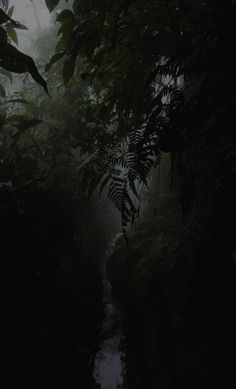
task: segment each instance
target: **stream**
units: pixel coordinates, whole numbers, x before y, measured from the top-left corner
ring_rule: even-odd
[[[124,347],[124,340],[125,340],[121,313],[114,302],[112,296],[112,287],[107,275],[107,263],[114,249],[117,240],[120,238],[121,234],[117,234],[106,252],[102,266],[103,290],[104,318],[97,352],[95,356],[93,374],[95,381],[100,389],[128,389],[126,378],[125,354]]]

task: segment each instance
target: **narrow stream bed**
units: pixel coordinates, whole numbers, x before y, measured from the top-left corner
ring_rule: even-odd
[[[102,270],[103,282],[103,292],[104,314],[104,318],[98,350],[95,357],[93,375],[97,384],[100,385],[100,389],[128,389],[126,378],[125,354],[124,347],[124,339],[125,341],[124,332],[122,326],[122,317],[121,313],[115,304],[112,298],[112,287],[107,276],[107,262],[114,249],[116,241],[118,240],[121,234],[118,234],[108,249],[105,256]]]

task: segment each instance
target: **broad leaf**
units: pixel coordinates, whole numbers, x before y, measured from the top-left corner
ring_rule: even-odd
[[[10,18],[12,17],[14,11],[14,7],[16,6],[12,5],[9,9],[7,13]]]
[[[74,73],[75,65],[75,63],[76,59],[74,55],[67,57],[64,63],[63,70],[63,77],[65,84],[67,84],[69,80],[70,80]]]
[[[1,83],[0,85],[0,96],[4,98],[6,97],[6,92],[3,86],[2,85]]]
[[[62,23],[67,19],[71,18],[75,18],[75,16],[73,12],[67,9],[66,9],[62,11],[57,18],[57,21],[61,23]]]
[[[7,32],[9,36],[16,45],[18,45],[18,38],[15,30],[11,26],[7,26],[6,29]]]
[[[34,80],[43,87],[48,95],[47,83],[46,82],[39,73],[37,68],[32,58],[29,56],[21,52],[13,46],[7,43],[5,43],[2,48],[0,52],[0,62],[2,67],[7,70],[11,72],[18,73],[24,73],[29,72]]]
[[[61,53],[57,53],[54,55],[53,56],[50,60],[50,61],[45,67],[45,71],[48,72],[52,66],[54,64],[60,60],[65,54],[64,52],[59,52]]]
[[[24,115],[14,115],[7,117],[8,118],[4,121],[7,123],[11,123],[15,125],[20,131],[24,131],[35,126],[36,126],[43,122],[42,121],[34,118],[30,118]]]
[[[52,12],[56,6],[57,6],[60,1],[61,0],[45,0],[47,7],[48,8],[50,12]]]

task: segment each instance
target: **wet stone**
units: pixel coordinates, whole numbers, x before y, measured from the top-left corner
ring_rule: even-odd
[[[104,319],[102,327],[101,338],[95,358],[93,375],[98,388],[103,389],[128,389],[126,381],[125,353],[121,346],[124,342],[124,334],[122,326],[122,318],[121,314],[112,300],[112,287],[107,277],[106,266],[108,260],[114,246],[114,242],[108,249],[104,263],[103,276],[103,285]]]

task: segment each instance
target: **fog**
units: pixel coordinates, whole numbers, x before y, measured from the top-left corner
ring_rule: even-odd
[[[20,20],[27,25],[30,30],[34,31],[37,27],[37,22],[35,16],[35,14],[33,8],[33,4],[31,0],[17,0],[17,2],[15,1],[11,1],[10,0],[9,5],[14,5],[14,17],[19,20]],[[50,15],[48,10],[45,5],[45,1],[41,0],[34,0],[35,5],[37,9],[38,15],[40,19],[40,23],[42,27],[47,26],[49,25],[50,19]]]
[[[19,0],[15,1],[11,0],[9,3],[9,7],[14,6],[13,19],[19,21],[23,24],[28,27],[28,31],[22,31],[18,30],[18,45],[19,49],[27,53],[31,53],[31,40],[36,32],[40,29],[44,29],[48,27],[50,23],[50,15],[44,0],[34,0],[34,3],[30,0]]]

